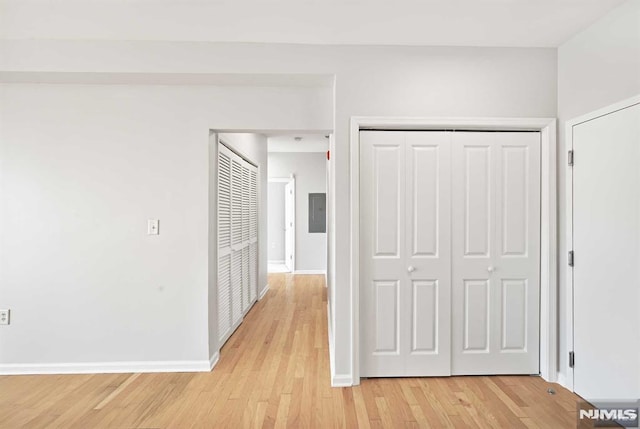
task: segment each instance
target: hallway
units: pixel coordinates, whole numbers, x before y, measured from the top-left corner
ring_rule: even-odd
[[[184,373],[6,376],[0,377],[0,427],[5,428],[152,428],[293,427],[297,428],[352,427],[521,427],[564,428],[575,427],[577,397],[561,387],[544,382],[541,378],[524,376],[427,378],[419,379],[370,379],[353,388],[331,388],[327,334],[326,295],[323,276],[274,274],[269,276],[271,288],[264,298],[258,302],[222,349],[220,361],[211,373]],[[554,396],[547,393],[549,386],[558,391]]]

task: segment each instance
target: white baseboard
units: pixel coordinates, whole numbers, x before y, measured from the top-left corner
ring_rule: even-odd
[[[330,318],[329,303],[327,303],[328,336],[329,346],[330,369],[331,377],[331,387],[348,387],[353,386],[353,377],[350,375],[336,375],[335,372],[334,354],[333,339],[333,333]]]
[[[211,371],[217,364],[219,360],[220,354],[219,356],[219,352],[216,352],[210,357],[209,362],[209,370]]]
[[[217,356],[213,355],[214,361],[205,360],[199,361],[152,361],[110,362],[72,363],[51,363],[9,364],[0,364],[0,375],[28,375],[51,374],[89,374],[112,373],[152,373],[175,372],[209,372],[213,366],[217,361]]]
[[[285,264],[285,260],[267,260],[268,264],[272,264],[283,265]]]
[[[331,384],[332,387],[349,387],[353,386],[353,381],[351,376],[349,375],[332,375]]]
[[[262,300],[268,291],[269,289],[269,284],[267,284],[260,293],[259,296],[258,300]]]
[[[568,386],[566,378],[564,374],[562,373],[558,373],[557,376],[557,383],[566,388],[570,390]]]
[[[293,273],[293,274],[298,275],[325,275],[326,277],[326,270],[295,270]]]

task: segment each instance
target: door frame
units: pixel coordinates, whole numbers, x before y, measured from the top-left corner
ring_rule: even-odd
[[[640,95],[637,95],[569,120],[565,124],[565,132],[566,152],[563,156],[568,157],[568,151],[574,150],[573,137],[573,128],[578,125],[635,105],[640,103]],[[567,267],[565,280],[566,282],[565,295],[566,305],[564,309],[565,313],[567,353],[574,350],[574,283],[573,268],[568,266],[567,260],[568,256],[566,254],[561,256]],[[566,182],[566,195],[565,200],[566,218],[565,222],[566,234],[567,252],[573,249],[573,180],[572,167],[568,165],[568,159],[565,157],[564,167]],[[563,385],[572,391],[574,390],[574,370],[570,367],[567,359],[564,369],[566,376],[562,381]]]
[[[557,316],[557,197],[556,172],[557,168],[556,153],[556,118],[440,118],[366,117],[351,117],[350,126],[350,147],[351,217],[350,221],[351,235],[351,266],[352,380],[353,385],[360,384],[360,238],[359,230],[360,206],[360,130],[462,130],[495,131],[539,131],[541,135],[541,231],[540,278],[540,374],[545,381],[553,382],[557,381],[557,333],[558,329]]]
[[[292,184],[293,192],[292,201],[293,213],[292,237],[292,241],[291,245],[292,249],[291,274],[295,273],[296,249],[295,243],[296,241],[296,192],[295,175],[291,173],[290,177],[281,178],[279,177],[269,177],[267,182],[279,183]],[[286,231],[285,234],[285,266],[286,264],[286,252],[287,248],[286,237]],[[285,204],[285,218],[286,220],[286,212],[286,201]]]

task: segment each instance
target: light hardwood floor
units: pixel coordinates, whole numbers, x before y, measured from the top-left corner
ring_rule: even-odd
[[[0,377],[0,428],[234,428],[289,427],[293,428],[358,427],[384,427],[389,428],[422,427],[567,428],[576,427],[576,404],[578,397],[557,385],[548,384],[538,377],[516,376],[384,379],[367,379],[355,388],[330,388],[327,336],[326,295],[322,276],[296,276],[288,274],[274,274],[269,277],[271,288],[263,300],[255,305],[241,326],[222,349],[219,363],[212,373],[121,374]],[[558,391],[554,396],[547,393],[549,386]]]

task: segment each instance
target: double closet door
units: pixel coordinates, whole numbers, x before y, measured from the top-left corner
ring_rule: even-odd
[[[220,346],[225,342],[242,321],[243,317],[257,299],[258,203],[258,168],[239,156],[220,142],[218,149],[218,327]]]
[[[367,377],[396,376],[433,376],[487,374],[537,374],[539,370],[539,257],[540,235],[540,133],[515,132],[365,131],[360,134],[360,299],[361,375]]]

